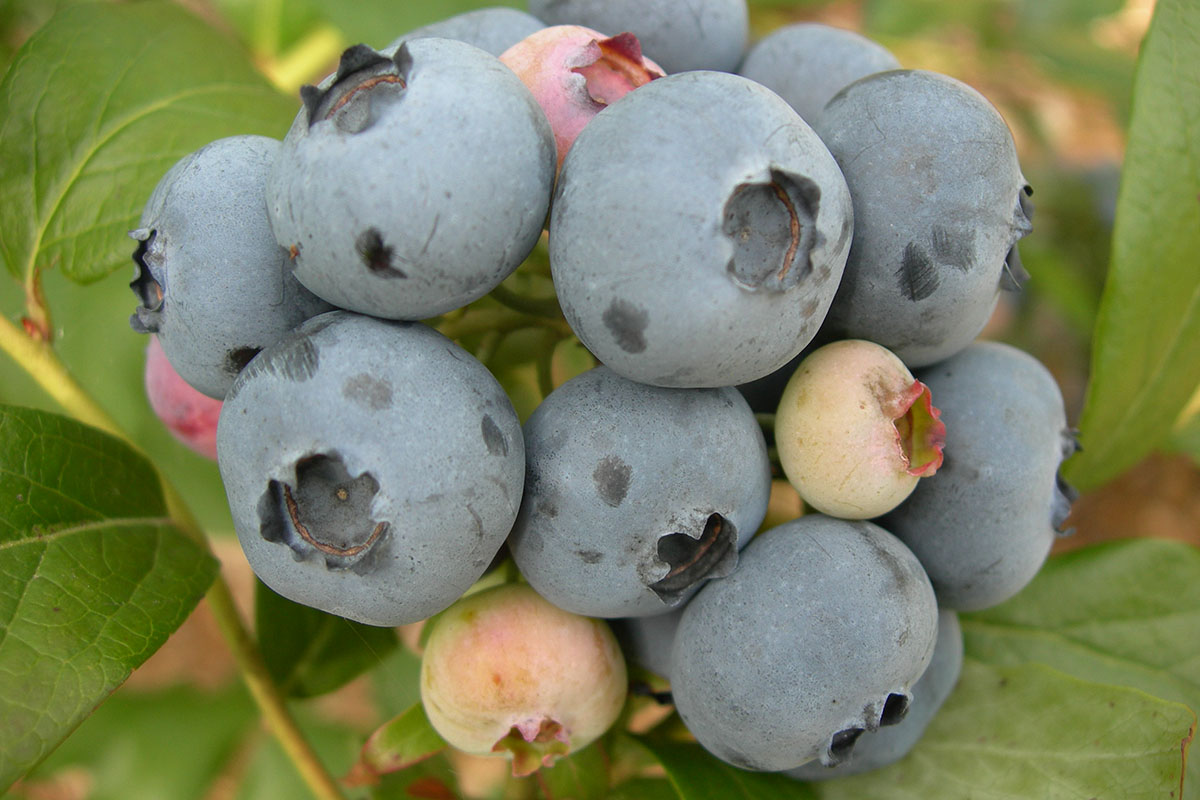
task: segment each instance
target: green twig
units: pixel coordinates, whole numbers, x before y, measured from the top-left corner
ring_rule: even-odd
[[[260,651],[235,606],[228,584],[219,573],[206,595],[211,610],[234,656],[242,675],[267,725],[315,796],[323,800],[343,800],[343,796],[335,781],[322,764],[292,717],[278,688],[270,677]],[[28,373],[51,398],[76,420],[109,433],[140,453],[140,449],[112,418],[74,378],[49,343],[33,339],[5,317],[0,317],[0,348]],[[165,500],[172,519],[183,533],[210,550],[206,536],[177,490],[160,474]]]
[[[490,296],[503,305],[516,311],[553,320],[562,320],[562,312],[556,297],[540,298],[530,297],[511,291],[501,284],[492,289]]]
[[[543,401],[555,388],[553,373],[553,359],[556,346],[561,338],[552,331],[547,331],[546,340],[543,351],[538,357],[536,361],[537,376],[539,388]]]
[[[441,333],[451,339],[458,340],[469,336],[494,330],[503,333],[530,327],[538,327],[545,328],[565,336],[570,334],[570,328],[562,318],[553,319],[522,313],[506,308],[499,309],[474,309],[460,317],[443,321],[436,327]]]
[[[503,334],[497,331],[490,331],[484,333],[478,346],[475,350],[475,357],[482,363],[486,365],[490,362],[503,338]]]

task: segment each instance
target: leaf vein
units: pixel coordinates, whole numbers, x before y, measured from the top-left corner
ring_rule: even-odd
[[[141,120],[183,101],[213,93],[243,91],[258,93],[259,89],[251,85],[223,82],[188,88],[150,103],[115,121],[106,129],[98,129],[94,140],[75,162],[70,175],[60,182],[52,204],[45,215],[38,221],[35,239],[23,274],[28,275],[33,272],[37,260],[43,249],[43,242],[51,223],[57,215],[70,191],[93,158],[118,135]]]
[[[0,542],[0,552],[15,547],[50,542],[71,536],[100,531],[112,528],[169,526],[174,524],[170,517],[131,517],[129,518],[113,518],[91,521],[56,529],[49,533]]]

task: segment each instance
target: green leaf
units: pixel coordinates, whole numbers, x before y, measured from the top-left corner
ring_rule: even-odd
[[[1179,797],[1185,744],[1194,730],[1196,717],[1187,707],[1151,697],[1137,690],[1082,681],[1036,663],[1012,667],[991,667],[968,657],[957,687],[914,749],[905,759],[884,769],[861,775],[812,784],[821,800],[924,800],[968,797],[972,800],[1048,800],[1109,797],[1129,799]]]
[[[726,800],[771,798],[775,800],[810,800],[815,796],[809,786],[780,774],[745,771],[726,764],[708,753],[698,744],[663,740],[652,737],[633,737],[660,762],[679,800]]]
[[[557,760],[551,767],[539,769],[531,778],[537,782],[544,800],[602,800],[608,797],[609,775],[607,759],[599,743],[594,743],[579,751]]]
[[[1200,380],[1200,271],[1196,260],[1200,247],[1200,76],[1193,66],[1200,61],[1200,6],[1190,0],[1159,0],[1142,49],[1135,84],[1132,118],[1114,232],[1112,260],[1095,333],[1090,386],[1080,426],[1083,451],[1065,464],[1067,480],[1083,489],[1093,488],[1118,475],[1163,442]]]
[[[90,282],[130,263],[131,246],[125,234],[135,224],[153,187],[175,161],[214,139],[237,134],[283,135],[298,104],[276,93],[254,69],[241,46],[171,3],[99,4],[72,6],[58,13],[21,48],[0,85],[0,107],[6,109],[0,127],[4,150],[0,162],[0,261],[11,274],[27,281],[34,272],[54,265],[77,282]]]
[[[1170,449],[1176,452],[1189,456],[1194,463],[1200,464],[1200,414],[1190,418],[1184,425],[1173,432]]]
[[[1181,542],[1151,539],[1138,539],[1097,545],[1050,559],[1034,581],[1010,601],[992,609],[961,616],[968,652],[974,657],[999,666],[1037,660],[1083,679],[1132,686],[1153,695],[1200,709],[1200,561],[1200,549]]]
[[[371,674],[371,687],[377,710],[383,719],[399,715],[420,701],[419,685],[420,657],[406,646],[401,646],[392,651]],[[430,627],[427,622],[421,632]]]
[[[1150,539],[1139,539],[1096,546],[1050,559],[1036,579],[1017,596],[999,607],[961,617],[967,650],[973,657],[999,666],[1038,661],[1085,680],[1136,688],[1156,697],[1200,709],[1200,559],[1200,550],[1184,543]],[[1189,781],[1200,791],[1200,759],[1193,759],[1188,770]]]
[[[77,731],[27,778],[28,794],[17,793],[18,797],[58,796],[52,790],[55,780],[65,781],[82,774],[87,776],[87,800],[194,800],[214,796],[210,792],[219,775],[244,757],[239,751],[255,743],[258,736],[256,707],[240,685],[218,691],[204,691],[182,686],[153,691],[119,690],[79,727]],[[186,742],[181,741],[181,728],[186,725]],[[45,784],[44,795],[33,789]]]
[[[352,771],[353,781],[363,783],[375,783],[380,776],[403,770],[445,749],[447,745],[431,724],[421,703],[417,703],[406,711],[383,725],[372,734],[364,745],[359,759]]]
[[[1123,5],[1123,0],[1042,0],[1036,3],[1023,3],[1012,10],[1022,16],[1022,23],[1032,26],[1045,26],[1057,29],[1086,26],[1099,18],[1117,13]]]
[[[168,518],[158,479],[149,462],[115,438],[65,418],[31,410],[0,405],[0,687],[0,790],[41,760],[167,639],[193,609],[216,574],[216,563],[201,545],[183,535]]]
[[[320,21],[315,6],[310,0],[215,0],[215,4],[229,22],[257,54],[270,57],[276,56],[296,43]]]
[[[559,341],[554,348],[551,364],[551,372],[554,385],[558,386],[596,366],[596,359],[576,337],[572,336]]]
[[[382,776],[379,786],[371,787],[370,796],[374,800],[411,800],[415,798],[429,798],[434,799],[462,797],[457,791],[458,770],[446,755],[438,755],[424,760],[405,770]]]
[[[621,784],[613,789],[608,796],[608,800],[677,800],[679,796],[675,791],[670,782],[664,779],[638,778]]]
[[[287,600],[259,582],[256,591],[255,611],[257,635],[266,665],[274,680],[288,696],[304,698],[317,696],[337,689],[362,673],[378,665],[399,643],[394,629],[364,625]]]

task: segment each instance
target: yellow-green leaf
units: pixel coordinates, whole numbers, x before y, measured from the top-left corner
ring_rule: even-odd
[[[1082,489],[1091,489],[1116,476],[1164,442],[1178,416],[1200,382],[1200,70],[1200,5],[1192,0],[1159,0],[1140,57],[1135,84],[1131,126],[1118,202],[1111,263],[1094,336],[1090,386],[1080,426],[1083,450],[1066,464],[1066,478]]]

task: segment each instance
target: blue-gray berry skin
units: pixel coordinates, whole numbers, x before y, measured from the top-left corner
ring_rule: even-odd
[[[725,73],[698,70],[658,79],[621,98],[588,123],[565,157],[557,184],[549,231],[550,260],[557,294],[568,322],[587,348],[617,373],[637,381],[671,387],[716,387],[747,382],[772,372],[797,354],[818,330],[841,277],[853,229],[850,195],[836,163],[811,129],[780,97],[750,80]]]
[[[722,580],[710,582],[688,603],[676,632],[669,674],[675,704],[685,724],[707,750],[728,763],[746,769],[776,771],[791,769],[816,758],[829,765],[846,759],[860,735],[904,718],[913,687],[931,660],[937,633],[937,605],[930,583],[915,556],[895,537],[871,522],[840,520],[813,513],[759,534],[743,549],[737,571]]]
[[[518,419],[503,389],[481,363],[439,333],[419,323],[392,322],[336,310],[314,318],[260,354],[244,369],[225,400],[217,432],[218,461],[238,536],[252,569],[273,591],[300,603],[367,624],[389,626],[421,620],[451,604],[483,573],[505,540],[521,501],[525,453]]]
[[[739,74],[756,81],[778,93],[806,121],[813,124],[826,103],[845,86],[867,75],[901,67],[894,55],[881,45],[855,32],[819,23],[797,23],[776,29],[751,47],[738,70]]]
[[[741,61],[747,43],[749,24],[746,0],[689,0],[685,3],[647,3],[642,0],[528,0],[531,13],[549,25],[575,24],[585,26],[610,36],[631,31],[639,39],[645,56],[653,60],[669,73],[706,69],[733,72]]]
[[[953,358],[916,372],[916,377],[929,386],[947,429],[943,465],[934,476],[923,480],[906,501],[879,521],[906,542],[923,563],[943,605],[963,611],[984,609],[1005,601],[1027,585],[1041,567],[1070,510],[1075,491],[1058,477],[1059,465],[1076,447],[1074,436],[1068,428],[1061,393],[1051,373],[1031,355],[1002,343],[976,342]]]
[[[277,240],[294,254],[295,275],[305,286],[337,306],[385,318],[424,319],[457,308],[487,293],[513,271],[532,249],[543,228],[555,171],[555,147],[548,121],[527,88],[497,58],[469,44],[448,39],[424,38],[404,42],[391,58],[359,45],[344,52],[336,75],[302,91],[305,104],[284,141],[283,149],[268,179],[268,207]]]
[[[381,52],[394,53],[403,41],[420,38],[441,38],[457,40],[473,45],[497,57],[513,45],[544,27],[543,23],[534,16],[514,8],[502,7],[488,7],[465,12],[418,28],[398,37]]]
[[[848,759],[829,768],[815,761],[786,772],[789,776],[803,781],[822,780],[863,773],[895,763],[909,753],[921,738],[926,728],[950,694],[958,680],[963,660],[963,637],[957,614],[951,610],[944,609],[939,612],[937,638],[931,662],[912,689],[912,698],[904,718],[896,724],[863,734],[857,741]]]
[[[307,318],[332,308],[306,290],[292,276],[287,252],[277,245],[266,214],[265,179],[280,149],[279,140],[258,136],[236,136],[217,140],[178,161],[157,184],[131,237],[138,242],[134,255],[135,271],[131,286],[140,301],[130,323],[137,332],[156,333],[172,366],[191,386],[211,397],[222,399],[239,372],[254,355]]]
[[[527,465],[524,501],[509,540],[509,549],[526,580],[547,600],[570,612],[597,617],[625,617],[664,613],[684,602],[705,580],[726,575],[737,565],[737,551],[754,533],[764,519],[770,490],[769,462],[762,433],[747,405],[733,388],[693,390],[653,387],[625,379],[599,366],[561,385],[544,400],[524,425]]]
[[[1030,208],[1024,197],[1028,186],[1020,170],[1011,133],[997,110],[979,92],[952,78],[927,71],[898,70],[874,74],[849,85],[831,100],[813,124],[843,171],[853,197],[855,222],[853,241],[842,281],[821,334],[822,339],[865,338],[891,349],[911,368],[943,360],[969,344],[984,327],[997,301],[999,290],[1024,277],[1018,265],[1006,262],[1018,239],[1031,232]]]
[[[617,638],[627,662],[637,665],[669,681],[671,652],[677,628],[687,604],[681,604],[668,613],[646,616],[615,619],[610,624]]]

